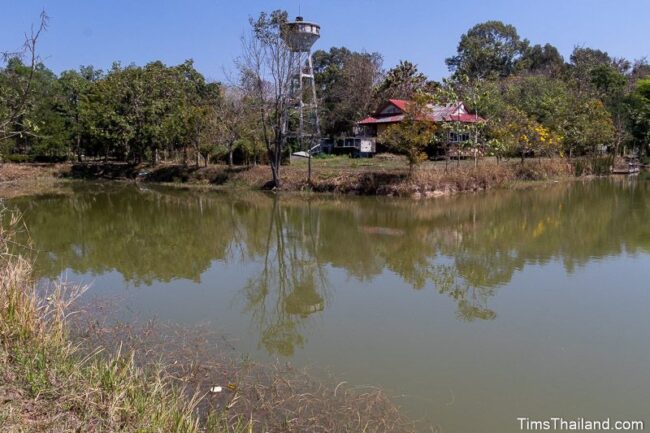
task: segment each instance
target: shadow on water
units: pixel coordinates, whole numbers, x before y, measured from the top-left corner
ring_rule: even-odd
[[[619,179],[581,183],[558,184],[527,191],[504,191],[423,202],[369,198],[276,196],[248,193],[235,195],[191,192],[164,188],[143,189],[129,184],[71,184],[66,194],[14,199],[9,203],[22,211],[38,253],[36,270],[42,278],[56,278],[67,269],[86,276],[117,272],[134,287],[182,279],[200,282],[203,274],[216,262],[254,264],[256,272],[247,270],[247,282],[240,290],[247,313],[258,330],[260,344],[270,353],[289,356],[305,344],[302,328],[313,314],[324,310],[336,292],[329,281],[333,272],[343,271],[347,277],[370,282],[389,270],[416,291],[429,286],[456,301],[458,318],[467,321],[496,319],[498,312],[490,309],[490,300],[526,266],[560,261],[568,273],[593,260],[613,255],[650,251],[648,180]]]

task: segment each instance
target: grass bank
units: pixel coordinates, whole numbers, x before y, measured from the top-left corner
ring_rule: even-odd
[[[106,323],[96,315],[73,310],[85,288],[60,284],[44,288],[34,283],[29,249],[26,254],[17,254],[13,234],[20,229],[20,219],[4,214],[0,231],[0,424],[3,432],[207,432],[413,432],[413,425],[404,419],[395,405],[379,389],[350,387],[344,383],[323,382],[285,365],[260,365],[247,360],[213,352],[217,345],[194,331],[181,332],[147,324],[140,327],[130,324]]]
[[[421,165],[411,176],[403,157],[385,154],[371,159],[352,159],[345,157],[315,158],[313,162],[313,175],[311,185],[306,180],[307,164],[305,160],[297,160],[288,165],[282,167],[282,191],[307,191],[365,195],[408,196],[417,198],[424,197],[433,197],[461,192],[506,188],[525,182],[539,182],[588,176],[605,173],[600,162],[587,159],[541,158],[523,161],[511,160],[498,163],[492,158],[481,160],[476,167],[472,161],[453,161],[446,165],[444,161],[429,161]],[[3,190],[20,188],[22,179],[28,186],[56,178],[122,180],[207,186],[212,188],[265,190],[269,188],[270,171],[267,166],[229,167],[222,165],[213,165],[205,167],[177,164],[161,164],[155,167],[140,165],[87,163],[55,166],[6,164],[0,165],[0,194],[7,195]]]

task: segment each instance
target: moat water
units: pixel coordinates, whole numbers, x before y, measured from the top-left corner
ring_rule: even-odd
[[[526,190],[498,191],[425,201],[380,198],[271,196],[262,194],[201,192],[128,184],[70,183],[60,193],[5,200],[6,206],[20,209],[38,255],[38,276],[92,284],[86,295],[119,299],[128,315],[188,325],[203,323],[228,336],[239,351],[261,361],[276,357],[301,366],[319,366],[351,384],[383,386],[408,415],[449,433],[520,431],[517,417],[642,419],[650,414],[650,178],[640,177],[554,184]]]

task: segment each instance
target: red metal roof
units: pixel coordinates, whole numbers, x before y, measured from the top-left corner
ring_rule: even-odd
[[[397,99],[389,99],[389,102],[399,108],[400,110],[405,111],[406,109],[406,107],[410,101]]]
[[[369,117],[358,122],[359,125],[377,124],[382,123],[394,123],[401,122],[404,118],[404,114],[399,114],[401,115],[397,115],[377,118],[373,117]]]
[[[437,122],[449,122],[476,123],[484,121],[484,119],[474,114],[465,113],[457,113],[462,108],[464,112],[464,105],[460,102],[452,105],[442,106],[430,105],[430,113],[427,117],[432,121]],[[392,104],[404,113],[410,101],[397,99],[390,99],[380,107],[375,116],[366,118],[358,122],[359,125],[365,125],[385,123],[394,123],[401,122],[404,118],[404,114],[391,115],[387,116],[379,116],[385,107]]]
[[[484,121],[484,119],[479,116],[474,114],[464,113],[463,114],[453,115],[448,116],[446,120],[451,121],[455,121],[463,123],[478,123]]]

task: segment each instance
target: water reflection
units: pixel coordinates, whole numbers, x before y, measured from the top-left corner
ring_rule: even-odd
[[[240,289],[247,313],[257,328],[260,342],[269,352],[289,356],[306,342],[302,328],[313,315],[325,309],[335,292],[328,279],[332,272],[342,271],[349,277],[367,281],[391,271],[416,291],[429,286],[456,301],[458,318],[466,321],[495,319],[498,313],[489,304],[499,289],[527,266],[560,260],[567,272],[598,258],[650,250],[648,181],[622,179],[583,183],[560,184],[527,191],[508,191],[425,202],[374,199],[279,197],[255,194],[230,195],[182,191],[162,188],[141,189],[133,185],[71,184],[66,194],[16,199],[10,202],[24,212],[26,224],[39,251],[37,269],[42,277],[55,278],[68,269],[80,274],[97,275],[116,270],[134,287],[183,278],[198,282],[214,262],[245,265],[247,284]]]
[[[288,212],[281,207],[277,198],[273,202],[271,210],[262,271],[250,279],[243,292],[247,303],[247,309],[260,330],[261,342],[269,352],[287,356],[293,355],[296,346],[303,347],[304,338],[299,331],[300,322],[311,314],[321,311],[325,308],[325,294],[328,289],[326,273],[318,257],[318,248],[320,244],[320,219],[312,211],[312,204],[308,203],[296,212]]]

